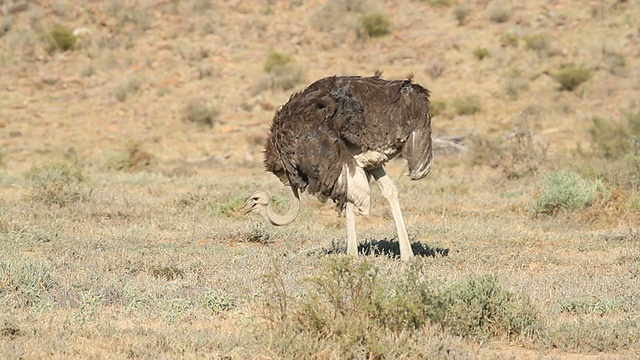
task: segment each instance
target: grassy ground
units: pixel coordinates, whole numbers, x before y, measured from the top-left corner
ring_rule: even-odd
[[[635,2],[578,3],[566,1],[494,2],[416,1],[347,1],[235,2],[180,1],[146,3],[109,0],[76,4],[60,0],[31,3],[24,9],[10,1],[0,24],[0,313],[0,358],[203,358],[637,358],[640,338],[640,199],[638,193],[640,120],[640,13]],[[275,229],[258,218],[247,218],[238,208],[253,190],[283,191],[280,183],[262,170],[260,149],[275,108],[308,82],[332,74],[371,74],[378,68],[391,78],[414,73],[417,81],[433,91],[434,133],[439,137],[464,134],[465,153],[451,153],[439,147],[432,174],[417,184],[405,177],[402,159],[389,164],[389,172],[397,181],[408,230],[418,257],[411,265],[398,262],[392,218],[375,185],[371,216],[357,219],[362,251],[368,255],[350,261],[344,254],[344,220],[328,205],[304,196],[300,217],[290,226]],[[54,25],[87,29],[66,52],[64,42],[52,41]]]

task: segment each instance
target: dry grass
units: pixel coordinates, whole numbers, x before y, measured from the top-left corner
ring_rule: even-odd
[[[640,272],[637,119],[640,94],[638,83],[638,20],[631,1],[582,7],[540,0],[525,3],[429,1],[396,2],[366,1],[221,2],[203,1],[140,2],[105,0],[72,7],[70,2],[29,2],[29,8],[5,14],[0,28],[0,358],[341,358],[354,357],[482,359],[536,358],[637,358],[639,354]],[[309,81],[335,74],[372,74],[379,68],[390,79],[410,74],[433,92],[434,135],[443,137],[472,133],[478,138],[462,137],[467,156],[438,154],[431,175],[421,182],[409,182],[400,159],[387,167],[397,182],[409,233],[418,256],[411,265],[399,263],[392,219],[375,185],[370,218],[358,220],[361,258],[348,261],[344,254],[344,219],[337,216],[332,206],[304,197],[299,220],[285,228],[273,228],[258,218],[246,218],[239,206],[257,188],[285,193],[280,183],[262,170],[262,143],[275,109]],[[569,170],[585,179],[602,181],[608,193],[582,209],[560,211],[534,218],[528,211],[541,193],[546,175]],[[46,32],[56,23],[70,29],[87,28],[73,51],[47,53]],[[584,64],[591,76],[572,91],[559,91],[552,76],[566,63]],[[380,12],[390,20],[389,34],[365,42],[357,35],[362,14]],[[193,98],[215,107],[214,126],[186,126],[187,106]],[[295,59],[283,71],[264,73],[266,57],[274,49]],[[508,8],[509,14],[492,19],[489,5]],[[492,54],[479,61],[471,54],[481,44]],[[284,304],[286,311],[275,312],[266,304]],[[354,300],[335,307],[338,298]],[[374,271],[377,282],[366,282]],[[456,16],[455,6],[467,9]],[[284,207],[282,196],[273,201]]]

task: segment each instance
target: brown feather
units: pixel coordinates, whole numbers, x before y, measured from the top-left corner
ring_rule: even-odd
[[[322,201],[330,199],[336,202],[339,211],[344,208],[348,189],[346,183],[338,181],[345,163],[351,174],[355,172],[357,148],[364,152],[371,150],[391,154],[385,161],[401,152],[408,161],[411,179],[416,179],[431,162],[432,156],[431,133],[431,118],[429,108],[429,91],[417,84],[413,83],[411,78],[403,80],[386,80],[381,78],[381,71],[371,77],[349,76],[336,76],[320,79],[301,91],[292,95],[287,103],[276,111],[264,152],[266,169],[274,174],[285,184],[317,196]],[[384,165],[378,163],[371,167]]]

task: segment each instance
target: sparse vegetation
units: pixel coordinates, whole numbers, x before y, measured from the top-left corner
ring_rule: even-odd
[[[554,215],[562,211],[576,211],[581,210],[593,204],[599,198],[605,197],[607,191],[604,184],[600,179],[592,180],[586,179],[574,172],[564,171],[556,171],[548,173],[544,177],[539,194],[530,208],[530,212],[535,215],[541,214],[550,215]]]
[[[363,36],[372,38],[381,37],[389,34],[391,24],[387,16],[379,12],[374,12],[368,13],[362,15],[360,19],[360,31]]]
[[[268,55],[263,67],[264,71],[268,73],[276,70],[279,68],[285,68],[290,66],[294,63],[294,59],[291,55],[282,53],[275,51],[271,51]]]
[[[453,11],[455,19],[458,21],[458,25],[463,25],[468,16],[471,14],[471,10],[467,7],[463,5],[459,5],[458,7],[457,5]]]
[[[88,195],[87,180],[80,163],[53,162],[38,167],[34,167],[23,175],[27,182],[27,186],[24,198],[29,201],[41,202],[47,205],[52,205],[63,206],[86,199]]]
[[[491,57],[491,54],[489,50],[483,47],[479,47],[481,46],[474,48],[473,54],[479,61],[484,60],[483,59]]]
[[[263,67],[264,70],[267,74],[261,78],[254,91],[254,93],[258,93],[267,89],[276,90],[289,90],[302,81],[304,77],[304,70],[296,64],[294,59],[291,55],[275,51],[271,51],[268,55]]]
[[[503,23],[508,21],[511,15],[511,9],[505,4],[501,2],[494,2],[488,7],[489,14],[489,18],[492,22],[499,23]]]
[[[537,34],[533,35],[524,37],[525,45],[526,49],[535,51],[539,53],[547,50],[549,46],[549,42],[546,36],[542,34]]]
[[[56,51],[67,51],[75,49],[77,38],[71,30],[61,25],[56,25],[47,33],[47,44],[46,51],[51,54]]]
[[[140,88],[142,84],[140,80],[136,77],[130,77],[124,79],[117,85],[113,91],[113,95],[118,101],[123,102],[132,94],[136,93]]]
[[[481,111],[481,105],[479,97],[474,95],[470,95],[462,98],[456,98],[452,101],[452,105],[455,110],[457,114],[462,116],[475,114]]]
[[[11,28],[11,27],[13,23],[13,18],[10,16],[4,16],[0,18],[0,37],[4,36]]]
[[[574,91],[577,87],[591,78],[591,71],[588,69],[582,66],[571,64],[563,65],[559,70],[552,74],[552,76],[561,86],[561,90]]]
[[[445,70],[446,66],[442,61],[437,60],[433,60],[429,62],[425,68],[425,73],[429,74],[430,78],[434,80],[438,78],[442,75]]]
[[[450,7],[452,4],[452,0],[424,0],[432,6],[441,7]]]
[[[211,105],[207,99],[201,97],[190,100],[186,105],[183,110],[183,119],[189,122],[196,124],[208,126],[213,126],[216,117],[218,113],[217,109],[212,105]]]
[[[437,100],[432,100],[430,106],[430,111],[431,113],[434,117],[442,114],[447,108],[447,103],[443,101]]]
[[[527,337],[537,333],[539,326],[539,312],[527,299],[505,290],[499,285],[496,276],[483,276],[456,284],[439,292],[421,276],[419,267],[414,267],[400,276],[383,276],[378,269],[367,260],[355,262],[347,257],[328,261],[321,273],[311,279],[311,290],[299,299],[291,297],[283,283],[281,270],[267,278],[271,291],[271,297],[267,304],[268,331],[277,339],[276,344],[290,344],[294,335],[297,342],[314,343],[335,348],[343,357],[384,357],[397,355],[397,351],[407,352],[429,327],[436,325],[455,335],[479,339]],[[394,349],[385,338],[388,333],[406,337],[407,343],[400,349]],[[289,353],[290,349],[276,349],[284,353]],[[330,339],[326,344],[322,339]]]
[[[501,34],[500,38],[500,42],[503,47],[518,47],[519,43],[519,39],[520,40],[518,36],[510,32],[506,32]]]

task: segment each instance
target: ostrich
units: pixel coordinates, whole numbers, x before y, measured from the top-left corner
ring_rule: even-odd
[[[412,76],[405,80],[384,80],[378,71],[373,77],[351,76],[336,76],[323,78],[313,83],[302,91],[292,95],[287,103],[276,110],[264,151],[264,163],[267,170],[277,176],[290,190],[291,203],[285,214],[276,213],[269,204],[270,197],[262,192],[256,192],[248,198],[244,206],[248,213],[257,212],[273,225],[280,226],[290,224],[297,216],[300,205],[299,192],[306,192],[315,196],[323,202],[329,199],[335,202],[339,213],[345,211],[347,234],[347,254],[357,256],[356,214],[368,215],[370,208],[370,190],[369,181],[372,175],[390,206],[398,236],[401,260],[406,261],[414,256],[409,241],[398,198],[398,192],[393,181],[384,170],[384,163],[400,154],[407,160],[410,179],[415,180],[423,179],[429,172],[432,162],[431,116],[429,109],[429,91],[412,81]]]

